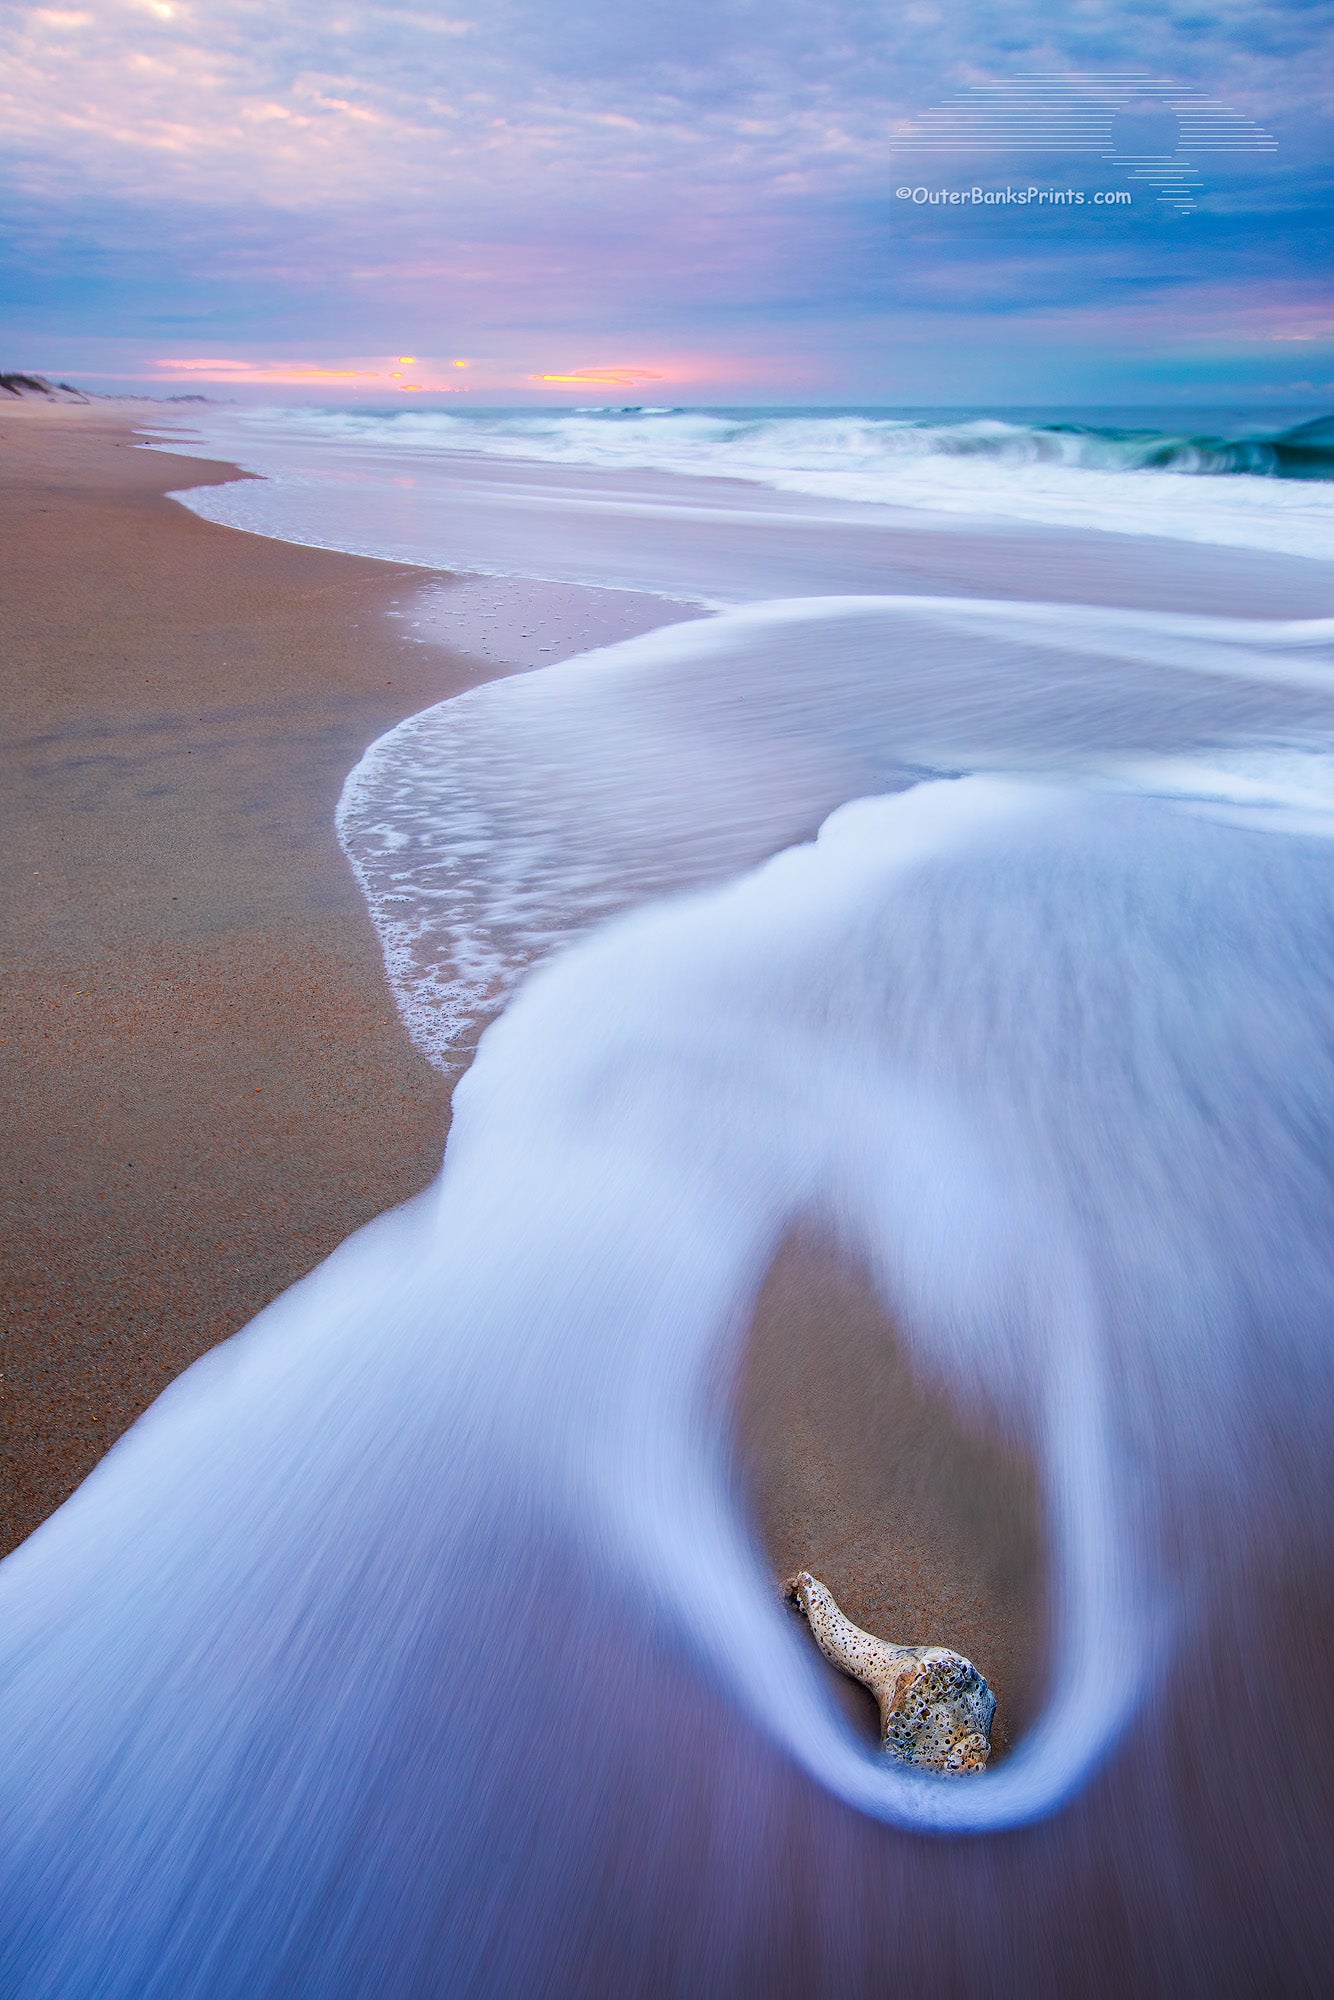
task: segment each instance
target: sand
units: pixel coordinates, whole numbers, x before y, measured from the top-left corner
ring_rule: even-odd
[[[766,1280],[751,1330],[737,1399],[740,1470],[750,1507],[778,1580],[804,1567],[824,1581],[853,1621],[899,1644],[946,1643],[979,1664],[997,1697],[992,1750],[1000,1758],[1036,1716],[1044,1689],[1049,1629],[1040,1502],[1035,1467],[1025,1455],[964,1422],[945,1393],[913,1375],[900,1340],[860,1272],[816,1238],[798,1235],[786,1245]],[[878,1737],[878,1713],[870,1694],[829,1669],[830,1684],[871,1741]]]
[[[484,658],[413,640],[427,571],[277,543],[201,521],[164,494],[237,476],[235,468],[136,449],[149,409],[22,406],[0,409],[0,527],[6,546],[4,806],[10,870],[3,902],[4,1193],[0,1198],[0,1282],[6,1302],[0,1384],[0,1551],[12,1547],[61,1502],[167,1381],[317,1263],[355,1228],[425,1186],[440,1164],[451,1081],[417,1056],[396,1017],[367,915],[332,831],[338,789],[365,744],[400,718],[504,668],[531,663],[574,604],[528,603]],[[1001,1751],[1036,1705],[1044,1653],[1039,1518],[1032,1467],[960,1426],[945,1399],[915,1384],[865,1283],[815,1243],[801,1243],[781,1257],[761,1299],[737,1403],[740,1464],[777,1579],[800,1566],[816,1571],[859,1622],[898,1641],[950,1643],[979,1661],[1001,1697],[995,1739]],[[689,610],[620,593],[608,612],[630,631]],[[830,1672],[842,1697],[873,1734],[873,1704]]]
[[[139,451],[132,427],[147,411],[23,405],[0,408],[0,531],[5,551],[2,638],[6,725],[0,798],[8,866],[0,914],[4,959],[0,1294],[5,1302],[0,1371],[0,1551],[13,1546],[64,1498],[170,1377],[243,1323],[365,1221],[421,1188],[437,1169],[447,1121],[448,1081],[418,1057],[399,1026],[368,917],[332,831],[336,795],[363,746],[399,718],[478,679],[483,668],[414,643],[383,614],[423,581],[422,571],[279,544],[205,524],[163,496],[169,488],[233,477],[233,469]]]

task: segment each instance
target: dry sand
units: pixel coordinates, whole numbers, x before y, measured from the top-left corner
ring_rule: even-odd
[[[420,644],[385,614],[430,580],[422,570],[290,546],[207,524],[164,497],[168,490],[236,477],[234,468],[135,449],[147,408],[0,408],[0,525],[5,547],[3,806],[10,866],[3,909],[4,1194],[0,1197],[0,1286],[5,1302],[0,1387],[0,1553],[52,1511],[173,1374],[237,1328],[362,1223],[421,1188],[439,1165],[450,1083],[415,1054],[395,1015],[371,927],[332,830],[335,798],[363,746],[400,717],[476,682],[497,666]],[[900,1642],[943,1641],[973,1656],[998,1688],[1000,1748],[1034,1708],[1042,1667],[1041,1543],[1032,1468],[959,1425],[945,1399],[917,1386],[860,1278],[809,1242],[783,1254],[762,1297],[738,1398],[740,1462],[777,1575],[810,1567],[860,1622]],[[849,1706],[874,1730],[870,1698],[833,1676]]]

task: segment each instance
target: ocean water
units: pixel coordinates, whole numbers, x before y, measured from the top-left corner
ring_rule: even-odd
[[[412,718],[372,746],[346,782],[338,829],[375,919],[402,1014],[424,1054],[445,1064],[535,961],[614,912],[698,883],[724,880],[814,831],[841,802],[960,773],[1085,776],[1089,782],[1167,784],[1172,753],[1195,752],[1200,764],[1181,764],[1187,791],[1218,783],[1215,757],[1236,770],[1226,796],[1239,796],[1251,756],[1295,814],[1309,767],[1315,824],[1324,798],[1323,730],[1334,691],[1334,621],[1271,623],[953,599],[826,597],[777,601],[661,629],[513,680],[490,683]]]
[[[789,508],[643,491],[640,470],[598,468],[599,487],[488,486],[487,536],[515,496],[506,557],[540,576],[567,504],[586,521],[569,565],[650,568],[731,607],[483,687],[402,722],[349,773],[337,820],[409,1032],[442,1065],[471,1052],[439,1181],[370,1228],[169,1389],[66,1506],[0,1568],[0,1990],[25,1995],[806,1994],[1318,1991],[1327,1956],[1329,1428],[1334,1303],[1334,623],[1042,601],[1042,544],[1030,545],[1027,601],[843,590],[873,559],[875,507],[812,517],[800,593],[756,589],[782,567]],[[813,1224],[867,1268],[920,1374],[1040,1467],[1053,1622],[1046,1700],[1015,1751],[976,1781],[939,1780],[887,1764],[834,1700],[805,1633],[779,1605],[736,1470],[732,1398],[752,1302],[789,1231]],[[449,510],[381,511],[386,472],[317,439],[229,496],[276,532],[451,553]]]
[[[1327,559],[1334,544],[1334,417],[1228,411],[928,413],[634,409],[457,413],[437,408],[392,411],[307,409],[212,410],[190,419],[191,426],[243,463],[293,487],[327,488],[339,479],[378,487],[376,519],[364,521],[363,552],[378,553],[390,543],[422,560],[418,542],[405,528],[404,490],[460,473],[460,459],[608,475],[657,474],[713,484],[693,492],[693,505],[739,507],[744,495],[719,489],[718,482],[746,482],[772,528],[785,519],[849,523],[856,507],[891,508],[932,527],[989,520],[1150,536]],[[212,488],[190,502],[209,517],[263,529],[274,495],[255,490]],[[491,550],[473,523],[452,521],[455,565],[505,568],[507,543],[499,530]],[[631,495],[622,483],[614,502],[623,518],[630,503],[665,514],[688,495],[657,488]],[[284,526],[318,537],[318,508],[301,517],[291,489],[282,501]],[[823,509],[777,508],[778,494],[824,503]],[[655,522],[656,558],[663,561],[664,522]],[[706,594],[720,594],[717,573],[702,578]],[[336,545],[343,546],[351,523],[342,515]],[[335,498],[326,490],[319,501],[327,518]],[[606,582],[602,567],[579,580]]]

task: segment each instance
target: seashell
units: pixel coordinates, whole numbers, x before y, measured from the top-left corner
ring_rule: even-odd
[[[875,1696],[880,1707],[881,1749],[901,1762],[951,1776],[982,1771],[990,1755],[990,1730],[996,1707],[995,1697],[982,1673],[964,1656],[942,1646],[899,1646],[862,1630],[846,1617],[827,1588],[804,1570],[791,1577],[784,1586],[784,1596],[799,1605],[822,1652],[837,1668],[865,1685]]]

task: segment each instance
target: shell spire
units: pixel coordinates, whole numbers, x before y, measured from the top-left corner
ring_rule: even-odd
[[[981,1772],[990,1756],[990,1731],[996,1708],[995,1697],[982,1673],[964,1656],[942,1646],[899,1646],[864,1631],[845,1616],[825,1585],[803,1570],[784,1584],[784,1595],[800,1607],[823,1654],[841,1671],[865,1685],[875,1696],[880,1707],[881,1749],[903,1763],[953,1776]]]

